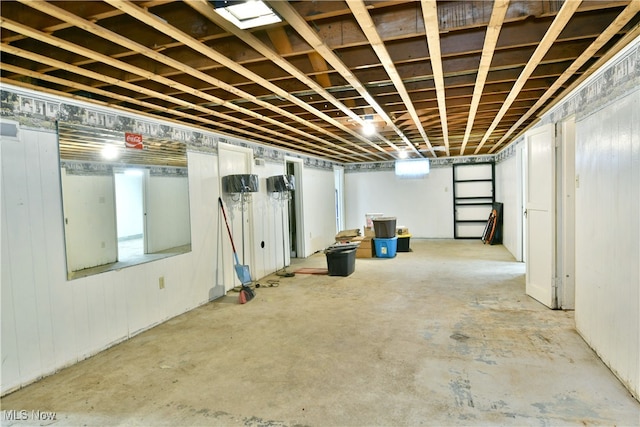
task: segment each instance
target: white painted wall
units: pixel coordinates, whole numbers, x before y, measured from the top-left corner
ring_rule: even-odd
[[[640,397],[640,137],[640,89],[577,121],[576,171],[578,183],[576,190],[576,252],[575,256],[576,274],[575,317],[577,330],[636,397]]]
[[[1,172],[1,317],[2,374],[0,392],[4,394],[90,356],[155,325],[225,294],[234,285],[227,279],[235,277],[223,258],[228,239],[218,204],[220,177],[217,155],[188,152],[188,174],[192,252],[101,274],[67,281],[61,189],[61,173],[58,162],[57,137],[53,132],[20,129],[20,140],[3,139],[0,146]],[[284,173],[284,163],[268,163],[253,170],[260,177],[261,189],[252,202],[255,220],[250,226],[254,232],[253,275],[259,279],[282,267],[282,223],[278,204],[266,194],[265,178],[269,176]],[[306,183],[304,199],[308,255],[332,243],[335,233],[334,200],[334,175],[332,170],[303,168],[303,178]],[[164,277],[165,289],[159,289],[159,277]],[[288,243],[285,252],[289,264]]]
[[[522,242],[522,162],[521,156],[523,151],[518,149],[514,155],[496,164],[495,171],[496,201],[503,203],[503,244],[508,251],[513,254],[517,261],[523,261]]]
[[[301,180],[298,176],[296,183],[298,189],[302,191],[304,224],[304,257],[307,257],[335,242],[336,226],[335,201],[335,179],[333,171],[308,167],[303,167]]]
[[[21,130],[21,141],[2,141],[2,250],[2,370],[2,394],[87,357],[158,323],[184,312],[223,294],[223,287],[216,284],[215,267],[216,263],[217,177],[216,157],[208,155],[189,153],[192,224],[197,231],[193,235],[193,249],[190,253],[71,281],[66,281],[66,272],[60,179],[55,133]],[[165,279],[165,289],[159,290],[158,279],[162,275]]]
[[[576,328],[580,334],[636,398],[640,400],[640,115],[640,92],[638,84],[629,84],[625,77],[630,75],[633,83],[639,81],[633,71],[637,62],[640,39],[636,40],[595,74],[572,94],[541,118],[541,123],[562,123],[576,114],[575,181],[575,312]],[[521,147],[515,145],[515,155],[496,164],[497,199],[505,204],[505,210],[519,207]],[[506,247],[517,257],[518,251],[517,238],[521,233],[515,216],[505,212],[504,234]],[[628,61],[620,60],[624,56],[632,59]],[[618,97],[609,101],[609,94]]]
[[[274,194],[266,193],[266,179],[271,176],[285,174],[285,163],[268,162],[263,165],[254,167],[254,173],[258,175],[260,184],[260,192],[253,195],[254,223],[254,241],[253,250],[255,254],[255,263],[253,267],[256,277],[261,278],[273,272],[282,268],[290,263],[290,254],[288,238],[288,210],[285,204],[281,203]],[[283,249],[283,230],[282,222],[284,213],[284,252]],[[280,210],[284,205],[284,211]]]
[[[453,205],[452,182],[452,167],[433,167],[425,179],[401,179],[396,177],[394,171],[345,172],[345,197],[346,229],[364,228],[366,213],[382,213],[386,216],[396,217],[396,226],[407,226],[412,237],[421,238],[453,238]]]

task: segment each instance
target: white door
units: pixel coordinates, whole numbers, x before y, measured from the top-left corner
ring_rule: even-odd
[[[221,188],[220,193],[223,200],[239,261],[241,265],[248,265],[253,279],[254,271],[252,267],[254,258],[253,247],[253,221],[251,195],[242,200],[238,194],[230,195],[224,193]],[[218,144],[218,155],[220,184],[223,176],[239,174],[251,174],[253,166],[253,153],[251,149],[222,143]],[[223,278],[226,291],[240,285],[234,267],[234,260],[228,234],[225,226],[223,223],[220,230],[224,247],[223,254]]]
[[[61,179],[63,194],[63,203],[67,265],[69,275],[76,271],[97,266],[117,262],[118,251],[116,220],[115,183],[113,175],[95,175],[69,174],[65,168],[61,168]]]
[[[543,304],[551,308],[556,308],[557,301],[555,283],[555,157],[554,124],[549,124],[537,128],[525,134],[525,139],[527,154],[527,182],[525,198],[527,233],[526,240],[527,244],[526,253],[526,293]]]

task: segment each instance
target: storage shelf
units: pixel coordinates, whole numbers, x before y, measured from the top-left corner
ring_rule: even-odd
[[[489,196],[476,196],[458,197],[454,198],[457,200],[463,200],[467,199],[471,200],[478,199],[493,199],[493,196],[491,195],[487,195]]]
[[[455,206],[480,206],[489,205],[493,205],[493,202],[479,202],[477,203],[455,203]]]
[[[476,182],[493,182],[493,179],[464,179],[460,180],[455,180],[456,183]]]
[[[453,204],[454,226],[454,239],[480,239],[483,237],[470,235],[471,230],[465,229],[469,226],[477,227],[486,224],[491,208],[495,201],[495,167],[493,161],[484,163],[464,164],[453,165]],[[488,210],[485,217],[476,219],[484,210]],[[475,219],[460,219],[458,215],[469,216]]]

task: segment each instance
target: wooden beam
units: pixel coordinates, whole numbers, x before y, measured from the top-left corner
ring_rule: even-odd
[[[277,53],[281,55],[293,54],[293,49],[289,38],[283,26],[279,26],[266,29],[266,32],[274,47]],[[328,71],[329,69],[325,60],[316,52],[311,51],[307,55],[314,71],[318,72],[315,76],[317,82],[324,88],[330,87],[331,83]],[[196,3],[191,2],[193,8]]]
[[[316,52],[309,52],[308,57],[312,66],[314,71],[318,72],[315,77],[318,83],[324,88],[330,87],[332,85],[331,82],[329,72],[328,74],[329,69],[328,65],[326,61],[321,55]]]
[[[358,117],[354,113],[318,84],[288,62],[281,55],[274,51],[251,33],[240,29],[218,15],[206,0],[199,0],[187,3],[193,8],[220,27],[239,38],[248,45],[291,75],[295,77],[353,119]],[[321,112],[299,98],[286,91],[255,73],[251,73],[246,69],[238,64],[233,63],[221,55],[215,55],[216,61],[231,68],[255,82],[269,89],[281,97],[303,108],[336,127],[375,149],[386,153],[378,144],[374,144],[355,131],[349,128],[333,118]],[[365,149],[343,138],[342,143],[354,146],[361,150]],[[281,114],[288,117],[289,113],[283,110]],[[185,39],[185,35],[175,39]],[[294,120],[301,120],[296,115]]]
[[[112,18],[123,14],[122,12],[116,9],[111,11],[92,15],[85,19],[95,22],[104,19]],[[67,22],[61,22],[61,23],[40,29],[45,33],[49,33],[73,27],[73,25]],[[177,0],[155,0],[142,3],[141,6],[147,8],[169,3],[176,1]],[[7,43],[12,43],[19,40],[23,40],[27,38],[26,36],[19,34],[3,39],[2,42]]]
[[[284,115],[291,114],[284,110],[280,109],[266,102],[258,100],[253,96],[207,74],[194,69],[174,59],[134,42],[129,39],[81,18],[67,11],[46,2],[28,2],[26,4],[43,12],[49,14],[108,40],[114,42],[157,61],[171,66],[176,69],[229,91],[242,98],[250,100]],[[258,115],[250,110],[231,103],[175,81],[160,77],[154,74],[152,78],[145,72],[141,74],[137,68],[130,66],[125,68],[117,66],[121,69],[128,69],[129,71],[178,90],[207,100],[248,115],[256,117],[276,125],[282,126],[281,121]],[[288,127],[290,131],[297,133],[306,138],[315,139],[312,135],[293,127]],[[345,151],[350,154],[355,154],[355,152],[337,144],[333,144],[335,149]],[[109,57],[101,56],[102,62],[114,66],[109,62],[116,61]],[[334,139],[334,134],[321,128],[311,125]],[[298,120],[301,124],[308,125],[306,121],[299,119],[296,115],[291,115],[294,120]],[[84,56],[93,57],[86,54],[88,50],[84,49]],[[343,142],[350,142],[350,141],[339,138]],[[83,54],[82,52],[78,52],[76,47],[76,53]],[[362,148],[356,146],[357,149],[362,150]],[[322,143],[327,142],[321,139]]]
[[[444,143],[446,156],[450,155],[448,136],[448,129],[446,105],[446,98],[442,62],[438,21],[438,12],[436,0],[421,0],[421,6],[429,51],[430,59],[439,107],[441,128],[444,136]]]
[[[190,47],[196,51],[223,65],[229,69],[269,89],[280,96],[300,106],[330,122],[332,119],[265,79],[203,44],[187,34],[172,26],[160,18],[128,1],[120,0],[105,0],[106,2],[139,20],[162,31],[166,34]],[[307,126],[338,140],[359,150],[364,150],[361,146],[330,132],[325,129],[303,120],[291,114],[268,103],[263,103],[254,96],[241,91],[234,87],[221,81],[219,86],[245,99],[265,106],[281,115],[289,117],[303,125]],[[336,123],[342,130],[355,136],[360,137],[357,133]],[[345,149],[346,147],[335,145],[339,149]],[[377,144],[371,146],[378,149]]]
[[[514,132],[552,97],[562,86],[569,78],[576,74],[579,69],[590,59],[640,11],[640,1],[632,1],[602,33],[598,37],[566,70],[548,89],[530,109],[490,148],[489,153],[492,153],[506,141]],[[640,33],[640,24],[624,38],[627,43]],[[585,80],[591,73],[587,73],[563,93],[567,94],[581,82]],[[591,69],[596,69],[600,67],[602,63],[597,63]],[[565,96],[562,96],[556,99],[555,103],[559,102]]]
[[[397,134],[402,138],[404,135],[400,129],[395,126],[391,119],[378,103],[374,99],[364,86],[330,47],[326,45],[318,35],[306,22],[288,2],[277,1],[273,1],[269,3],[273,9],[295,29],[307,42],[307,43],[325,59],[363,98],[389,126],[393,127]],[[401,150],[395,144],[379,135],[376,135],[394,150],[399,152]],[[359,123],[364,125],[364,118],[359,118]]]
[[[471,133],[478,108],[480,102],[493,57],[504,19],[509,4],[509,0],[495,0],[493,4],[492,14],[486,32],[485,39],[480,63],[477,75],[472,98],[470,105],[468,118],[465,132],[459,154],[463,155]]]
[[[395,67],[394,63],[376,29],[376,27],[363,1],[361,0],[354,0],[347,3],[360,26],[396,89],[421,136],[429,151],[435,156],[436,155],[426,134],[406,88]],[[407,140],[405,142],[417,154],[422,157],[422,155],[417,149],[415,145]]]
[[[17,23],[1,18],[0,22],[7,28],[30,37],[92,59],[119,69],[124,70],[170,87],[206,100],[215,104],[223,105],[233,110],[270,122],[275,125],[282,126],[281,122],[255,113],[252,111],[228,102],[172,80],[158,76],[149,71],[141,69],[127,63],[112,58],[47,34],[42,33]],[[339,145],[335,145],[335,149],[346,150],[348,154],[356,154]],[[290,131],[300,133],[300,129],[290,127]],[[84,25],[90,28],[95,24],[85,22]],[[234,119],[245,125],[249,123],[239,119]],[[308,134],[304,134],[305,138],[313,139],[314,137]],[[217,114],[214,110],[206,109],[211,114]],[[102,29],[106,35],[112,33],[105,29]],[[111,34],[114,40],[118,40],[115,34]],[[188,103],[189,107],[197,104]],[[157,92],[154,96],[162,95]],[[161,55],[158,53],[154,52],[154,54]],[[171,98],[173,100],[178,98]]]
[[[482,139],[473,154],[478,154],[480,150],[488,140],[499,123],[517,97],[521,89],[553,44],[562,30],[569,21],[583,0],[574,0],[565,2],[548,30],[515,83],[503,106]]]
[[[121,101],[140,105],[153,111],[161,111],[168,114],[188,119],[193,119],[209,126],[222,128],[231,131],[239,131],[253,138],[267,140],[273,143],[279,144],[296,149],[300,149],[300,138],[290,137],[279,132],[221,113],[166,95],[82,68],[67,64],[58,60],[22,50],[13,46],[5,44],[0,44],[0,51],[27,58],[33,61],[56,67],[65,66],[69,72],[81,75],[116,86],[122,87],[137,93],[144,93],[155,99],[162,99],[175,105],[199,111],[206,116],[214,116],[237,125],[227,125],[221,120],[213,120],[201,118],[192,114],[181,112],[179,108],[171,107],[165,107],[108,91],[41,73],[6,64],[1,65],[3,69],[22,74],[45,81],[49,81],[54,83]],[[317,150],[317,146],[309,145],[308,151],[312,153]],[[249,132],[245,127],[254,129],[258,132]],[[326,155],[331,155],[334,151],[326,150]],[[355,159],[363,160],[359,157],[347,156]],[[282,140],[283,138],[291,140],[291,143]],[[265,135],[272,134],[272,138]]]

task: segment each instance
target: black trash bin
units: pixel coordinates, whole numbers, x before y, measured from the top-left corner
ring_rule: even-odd
[[[329,276],[348,276],[354,272],[355,270],[356,248],[342,249],[338,248],[336,249],[329,249],[325,252],[327,260],[328,272]]]

